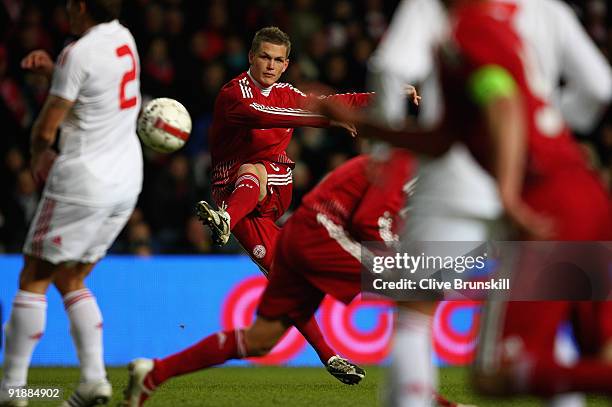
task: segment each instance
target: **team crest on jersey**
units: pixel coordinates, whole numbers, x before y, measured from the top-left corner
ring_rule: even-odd
[[[266,248],[262,245],[256,245],[253,249],[253,254],[256,258],[261,259],[265,257],[266,253]]]

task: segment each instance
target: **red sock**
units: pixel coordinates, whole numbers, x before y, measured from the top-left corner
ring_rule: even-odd
[[[295,326],[316,351],[321,361],[325,364],[333,356],[337,354],[331,349],[324,338],[319,326],[314,316],[313,316],[305,323],[301,323]]]
[[[535,394],[547,396],[563,392],[592,392],[612,394],[612,385],[610,378],[612,375],[612,365],[593,359],[584,359],[570,367],[561,366],[554,361],[544,361],[537,363],[530,380],[529,387]]]
[[[204,369],[213,366],[221,364],[230,359],[240,359],[247,356],[247,352],[244,337],[243,330],[233,330],[231,331],[221,331],[209,336],[192,346],[182,351],[162,359],[156,359],[154,368],[151,374],[153,385],[157,386],[170,378]]]
[[[256,208],[258,202],[260,189],[260,182],[258,176],[252,173],[243,173],[236,180],[234,190],[227,201],[227,211],[230,215],[232,227],[248,214]]]

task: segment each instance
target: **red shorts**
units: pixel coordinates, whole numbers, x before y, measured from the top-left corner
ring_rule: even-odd
[[[556,337],[561,324],[569,319],[571,303],[567,301],[511,301],[506,304],[506,315],[503,332],[502,349],[506,354],[502,355],[502,359],[509,360],[525,357],[553,359]]]
[[[280,229],[274,222],[283,215],[290,205],[292,196],[292,174],[291,165],[275,163],[267,161],[257,161],[265,165],[268,174],[267,191],[265,199],[257,205],[256,209],[250,213],[237,224],[232,226],[232,233],[253,260],[268,273],[270,269],[274,255],[276,242]],[[234,179],[223,187],[213,188],[212,192],[216,205],[228,200],[234,189]]]
[[[524,201],[535,210],[551,218],[555,223],[555,235],[551,240],[569,241],[578,240],[598,240],[603,241],[612,239],[612,206],[610,198],[601,181],[596,174],[586,169],[574,168],[563,173],[533,181],[527,183],[523,197]]]
[[[612,302],[608,301],[581,301],[573,304],[573,314],[572,323],[575,336],[582,354],[587,356],[598,357],[603,346],[607,343],[612,340]]]
[[[501,328],[501,344],[497,344],[503,360],[526,357],[538,360],[553,360],[556,335],[561,324],[575,318],[576,335],[585,353],[595,353],[602,342],[610,338],[612,334],[612,324],[605,317],[612,313],[612,306],[608,303],[557,301],[519,301],[506,303],[504,315],[500,315],[504,322]],[[600,181],[594,173],[582,168],[574,168],[569,171],[551,177],[528,181],[523,197],[527,204],[538,212],[550,217],[555,222],[555,235],[551,240],[568,241],[601,241],[610,240],[612,229],[612,208],[609,197]]]
[[[306,321],[313,315],[326,293],[347,304],[360,292],[361,284],[360,245],[347,234],[339,232],[338,226],[330,223],[328,219],[310,209],[300,208],[290,219],[281,231],[278,242],[277,251],[268,284],[260,302],[257,314],[268,319],[281,319],[288,318],[295,322]],[[333,237],[329,233],[335,226]]]

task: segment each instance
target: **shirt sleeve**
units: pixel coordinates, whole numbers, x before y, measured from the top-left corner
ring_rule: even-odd
[[[327,127],[330,123],[328,119],[304,108],[307,103],[307,97],[300,95],[293,91],[284,91],[282,97],[268,98],[264,100],[254,98],[249,92],[239,85],[224,90],[222,94],[222,104],[226,118],[229,124],[251,128],[285,128],[308,127]]]
[[[50,92],[50,94],[57,96],[70,101],[75,101],[84,82],[87,77],[86,64],[86,57],[84,56],[81,48],[74,45],[77,43],[71,43],[63,49],[58,58],[55,65]]]
[[[475,79],[484,72],[493,73],[504,72],[504,86],[510,80],[517,84],[522,79],[529,81],[525,76],[530,74],[524,69],[524,64],[520,41],[513,33],[508,21],[504,22],[495,21],[492,17],[481,16],[479,22],[467,21],[459,22],[455,31],[455,39],[460,49],[461,58],[465,60],[466,90],[467,94],[473,97],[475,93],[469,88],[476,83]],[[493,81],[486,81],[487,85],[499,85],[498,77]],[[486,88],[496,91],[498,87],[494,86]],[[507,88],[501,93],[506,93]]]
[[[368,106],[371,102],[375,95],[372,91],[368,93],[352,93],[336,94],[325,96],[323,96],[324,98],[336,101],[350,107],[359,108]]]

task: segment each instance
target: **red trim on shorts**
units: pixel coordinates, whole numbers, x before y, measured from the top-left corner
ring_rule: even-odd
[[[32,254],[38,257],[42,255],[43,248],[43,244],[44,240],[48,233],[50,229],[50,223],[55,205],[55,201],[49,198],[45,198],[41,212],[40,216],[37,222],[35,232],[32,241]]]

